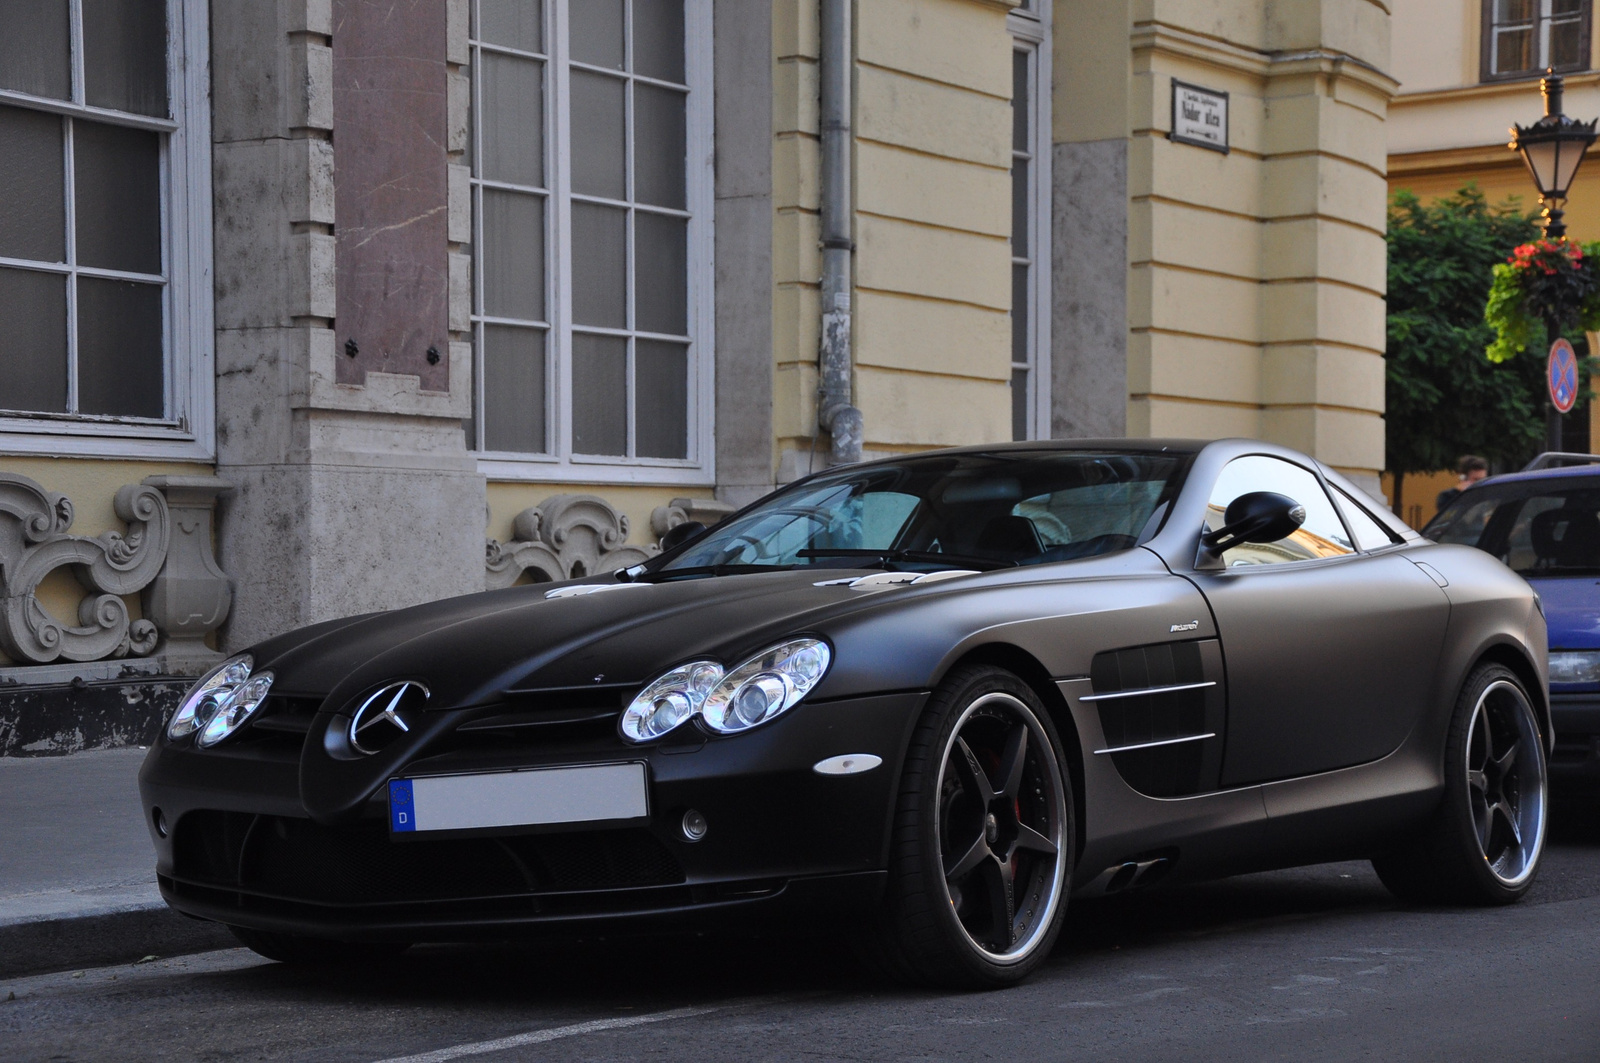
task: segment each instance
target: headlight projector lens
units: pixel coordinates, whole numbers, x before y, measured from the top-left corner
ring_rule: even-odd
[[[241,654],[220,664],[193,686],[169,722],[167,732],[169,739],[176,740],[187,736],[207,726],[220,707],[248,680],[254,662],[250,654]]]
[[[721,734],[737,733],[766,722],[793,707],[822,680],[831,660],[831,650],[825,642],[802,637],[773,646],[726,673],[717,661],[701,660],[679,665],[647,685],[626,708],[619,728],[626,739],[637,744],[655,740],[699,715],[708,729]]]

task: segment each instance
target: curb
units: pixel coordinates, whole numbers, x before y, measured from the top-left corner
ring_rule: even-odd
[[[173,911],[162,902],[97,913],[0,922],[0,979],[90,967],[135,962],[147,956],[167,957],[238,946],[237,942],[222,924],[192,919]]]

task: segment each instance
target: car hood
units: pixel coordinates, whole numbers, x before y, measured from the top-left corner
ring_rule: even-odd
[[[1530,577],[1529,581],[1538,593],[1543,604],[1549,631],[1549,646],[1553,649],[1600,649],[1600,580],[1590,576],[1569,578],[1542,578]]]
[[[274,693],[325,697],[324,710],[340,712],[373,687],[400,679],[418,679],[431,689],[430,709],[485,705],[509,691],[600,686],[620,689],[639,686],[672,665],[697,656],[710,656],[731,665],[785,636],[805,633],[832,616],[882,603],[884,596],[905,597],[990,577],[979,575],[919,586],[893,585],[865,589],[824,582],[873,573],[818,569],[634,584],[602,583],[522,586],[301,629],[253,648],[257,668],[275,672]],[[594,593],[547,597],[556,588],[596,586]]]

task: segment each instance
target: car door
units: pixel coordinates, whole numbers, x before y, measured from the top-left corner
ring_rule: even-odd
[[[1279,457],[1247,454],[1226,465],[1208,496],[1207,525],[1215,530],[1229,502],[1248,491],[1272,491],[1289,496],[1306,508],[1306,522],[1287,538],[1271,543],[1242,545],[1224,553],[1221,567],[1191,575],[1210,604],[1222,646],[1229,704],[1221,784],[1233,786],[1316,773],[1378,759],[1398,747],[1429,700],[1450,606],[1440,587],[1402,555],[1391,550],[1361,549],[1314,471]]]

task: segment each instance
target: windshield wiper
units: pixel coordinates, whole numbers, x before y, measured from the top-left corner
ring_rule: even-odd
[[[663,568],[641,574],[635,578],[638,582],[656,582],[666,579],[678,577],[739,575],[756,572],[779,571],[793,569],[794,565],[766,564],[722,564],[677,568]]]
[[[800,549],[795,556],[804,558],[857,557],[868,559],[876,559],[882,562],[896,562],[907,561],[938,564],[945,562],[978,566],[988,569],[1018,567],[1019,563],[1015,561],[955,553],[909,550],[882,550],[834,548]]]

